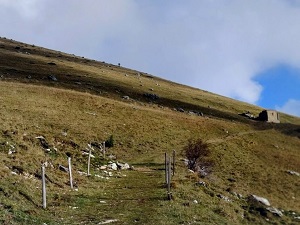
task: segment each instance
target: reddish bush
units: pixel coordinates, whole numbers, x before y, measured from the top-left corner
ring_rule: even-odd
[[[203,175],[202,173],[207,173],[210,169],[213,164],[210,158],[209,157],[211,153],[207,143],[203,142],[200,138],[195,140],[190,139],[188,143],[184,148],[184,152],[186,157],[188,161],[188,168],[196,172],[196,171],[201,173],[201,175]]]

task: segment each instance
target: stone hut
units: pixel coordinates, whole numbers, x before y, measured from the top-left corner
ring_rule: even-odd
[[[263,121],[274,123],[280,123],[279,113],[277,111],[273,110],[263,110],[259,115],[258,120]]]

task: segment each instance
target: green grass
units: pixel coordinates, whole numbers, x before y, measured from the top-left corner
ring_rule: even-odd
[[[0,178],[0,224],[96,224],[111,219],[117,220],[113,224],[291,224],[297,223],[294,217],[300,213],[299,196],[299,177],[288,174],[287,169],[300,172],[299,131],[300,118],[282,114],[282,124],[269,124],[245,119],[236,114],[248,110],[256,114],[262,110],[258,107],[178,84],[172,83],[143,73],[140,77],[136,76],[137,71],[84,59],[45,49],[0,39],[0,73],[5,75],[0,81]],[[115,141],[113,148],[108,149],[107,155],[115,155],[116,160],[134,165],[136,170],[113,172],[113,177],[105,178],[80,176],[78,171],[87,171],[87,157],[82,155],[82,151],[93,141],[102,142],[108,139],[112,134]],[[206,187],[196,185],[200,178],[196,175],[189,172],[183,162],[182,149],[190,138],[201,138],[209,144],[214,162],[212,173],[200,181],[206,181]],[[273,216],[264,217],[251,210],[245,198],[251,194],[266,197],[274,207],[282,209],[287,213],[281,219]],[[172,183],[173,200],[168,202],[164,183],[163,161],[165,152],[171,153],[174,148],[177,152],[177,171]],[[46,168],[47,179],[48,206],[46,210],[41,208],[41,163],[45,160],[52,166]],[[59,170],[58,165],[67,166],[66,152],[72,153],[73,173],[78,190],[70,190],[68,183],[68,174]],[[98,167],[107,163],[109,159],[104,159],[99,150],[95,150],[91,168],[92,174],[105,175]],[[203,111],[205,116],[201,117],[178,112],[172,109],[179,107]],[[153,93],[158,94],[161,98],[153,103],[142,95],[154,89]],[[36,136],[44,136],[52,151],[46,153]],[[28,49],[30,55],[17,53],[15,49],[16,44]],[[58,82],[49,81],[46,76],[50,73],[56,75]],[[227,202],[217,196],[222,194],[233,201]],[[8,154],[12,144],[16,152]],[[242,194],[244,198],[237,198],[234,193]],[[56,62],[55,66],[47,65],[49,61]],[[131,96],[129,100],[122,99],[123,95]],[[19,173],[13,176],[12,171]],[[26,79],[29,74],[32,78]]]

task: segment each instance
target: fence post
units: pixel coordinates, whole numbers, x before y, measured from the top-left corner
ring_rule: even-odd
[[[105,140],[103,143],[103,158],[105,159],[106,152],[105,145]]]
[[[73,189],[73,181],[72,176],[71,161],[71,157],[68,157],[69,172],[69,176],[70,184],[71,189]]]
[[[168,200],[172,200],[171,187],[171,158],[170,156],[168,163],[168,184],[167,182],[168,194],[167,192],[168,196]]]
[[[165,151],[165,181],[167,186],[168,182],[168,170],[167,167],[168,169],[167,158],[167,154]]]
[[[90,176],[90,164],[91,152],[91,148],[89,148],[88,162],[88,168],[87,175]]]
[[[42,200],[43,208],[46,209],[46,190],[45,175],[45,165],[43,162],[42,167]]]
[[[175,160],[176,152],[177,151],[173,150],[173,163],[172,161],[173,167],[173,177],[175,174]]]

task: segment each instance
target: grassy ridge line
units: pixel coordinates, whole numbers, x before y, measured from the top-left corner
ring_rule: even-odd
[[[163,98],[157,104],[166,104],[170,107],[189,107],[186,109],[196,109],[201,110],[208,115],[214,114],[218,117],[224,117],[232,118],[233,114],[237,119],[237,114],[246,110],[252,111],[256,116],[261,110],[261,108],[211,93],[171,82],[143,73],[140,78],[135,75],[139,72],[125,68],[85,59],[38,47],[27,46],[25,49],[26,44],[11,42],[9,48],[4,48],[0,49],[2,51],[3,57],[0,62],[5,65],[6,69],[10,68],[11,75],[23,82],[42,82],[42,84],[59,86],[84,91],[88,91],[97,94],[103,94],[107,96],[117,98],[123,95],[127,95],[139,101],[148,101],[142,96],[145,92],[152,92],[148,90],[153,88],[155,93]],[[51,82],[46,78],[50,74],[57,76],[59,82]],[[30,55],[19,53],[17,52],[24,49],[32,51]],[[53,66],[46,64],[54,61],[57,65]],[[15,45],[21,46],[20,50],[13,49]],[[29,74],[33,78],[29,80],[26,78]],[[288,116],[283,115],[283,120]],[[292,118],[287,118],[288,122]],[[80,81],[80,85],[76,84]],[[129,75],[127,78],[125,74]]]
[[[246,122],[242,119],[233,120],[223,115],[236,116],[234,110],[244,108],[237,102],[232,100],[228,105],[223,103],[221,98],[209,98],[210,94],[204,95],[198,100],[199,91],[188,89],[183,86],[161,82],[154,91],[163,97],[164,104],[171,104],[166,107],[134,100],[122,100],[122,95],[127,94],[141,93],[154,87],[157,81],[148,77],[141,77],[144,86],[140,86],[140,79],[133,74],[127,77],[108,67],[101,70],[95,66],[80,65],[76,67],[74,62],[60,62],[55,66],[48,67],[47,61],[42,57],[35,62],[45,66],[43,72],[36,74],[37,80],[29,80],[33,83],[57,86],[57,88],[29,84],[13,83],[17,80],[26,77],[22,70],[23,60],[16,61],[18,69],[11,74],[12,78],[7,77],[8,82],[0,81],[1,96],[0,121],[2,125],[0,134],[1,176],[0,193],[0,211],[5,213],[5,221],[15,221],[15,224],[23,224],[27,215],[38,220],[56,223],[55,218],[62,213],[69,218],[73,210],[69,205],[76,207],[81,204],[81,209],[74,218],[70,218],[68,224],[75,224],[79,221],[89,221],[84,215],[91,215],[90,211],[100,205],[92,200],[104,197],[97,192],[106,188],[110,190],[110,199],[125,192],[133,196],[134,187],[148,183],[154,185],[153,190],[149,189],[149,194],[161,196],[163,191],[157,184],[161,181],[158,174],[139,184],[135,177],[140,176],[146,179],[146,175],[139,175],[139,170],[129,173],[127,178],[106,183],[77,176],[80,189],[79,194],[66,192],[67,184],[67,177],[55,169],[51,170],[51,190],[57,194],[52,196],[52,210],[50,215],[43,214],[37,206],[39,202],[39,190],[34,186],[40,182],[26,179],[22,176],[11,176],[10,172],[13,166],[21,168],[27,173],[32,175],[40,170],[40,160],[51,160],[56,168],[60,164],[66,164],[65,152],[70,151],[74,156],[74,169],[86,171],[86,158],[80,153],[91,140],[102,141],[113,134],[116,141],[115,147],[108,152],[116,155],[118,160],[123,160],[132,164],[159,165],[163,160],[163,153],[173,149],[180,150],[189,138],[198,137],[211,142],[212,156],[216,163],[212,174],[203,180],[210,186],[206,189],[195,186],[196,178],[188,174],[183,163],[179,163],[178,175],[174,181],[175,200],[171,203],[157,199],[141,202],[133,198],[132,204],[133,208],[120,217],[119,224],[133,222],[137,215],[145,211],[145,218],[154,218],[144,224],[150,224],[154,221],[159,221],[163,224],[174,224],[206,221],[203,224],[238,224],[250,222],[242,218],[242,214],[252,218],[255,224],[263,224],[264,222],[246,213],[243,207],[247,203],[237,200],[227,204],[215,196],[219,193],[233,198],[229,192],[236,192],[244,195],[255,194],[268,198],[274,206],[288,210],[299,211],[299,187],[297,178],[286,173],[287,169],[297,171],[300,167],[298,125],[284,124],[275,125],[270,124]],[[217,107],[228,107],[231,103],[233,108],[216,117],[199,117],[173,111],[171,107],[192,107],[203,106],[197,101],[203,101],[205,105],[210,101]],[[35,136],[44,135],[49,143],[59,150],[53,154],[45,154]],[[86,85],[79,91],[62,89],[68,87],[73,88],[66,71],[71,71],[71,75]],[[47,68],[52,68],[66,81],[62,82],[53,82],[39,77],[47,77]],[[109,205],[106,209],[111,209],[111,215],[123,214],[127,204],[123,202],[120,207],[116,204]],[[9,156],[7,142],[16,146],[18,152]],[[99,96],[100,85],[110,91]],[[97,95],[82,93],[92,86],[94,94],[98,91]],[[123,188],[116,193],[113,188],[119,184]],[[104,162],[93,161],[93,168]],[[199,201],[200,205],[191,205],[194,199]],[[155,211],[152,204],[159,205],[159,211]],[[132,181],[132,188],[124,188]],[[62,135],[63,130],[67,132],[67,137]],[[289,218],[284,218],[286,223],[291,222]],[[13,62],[8,68],[14,67]]]

